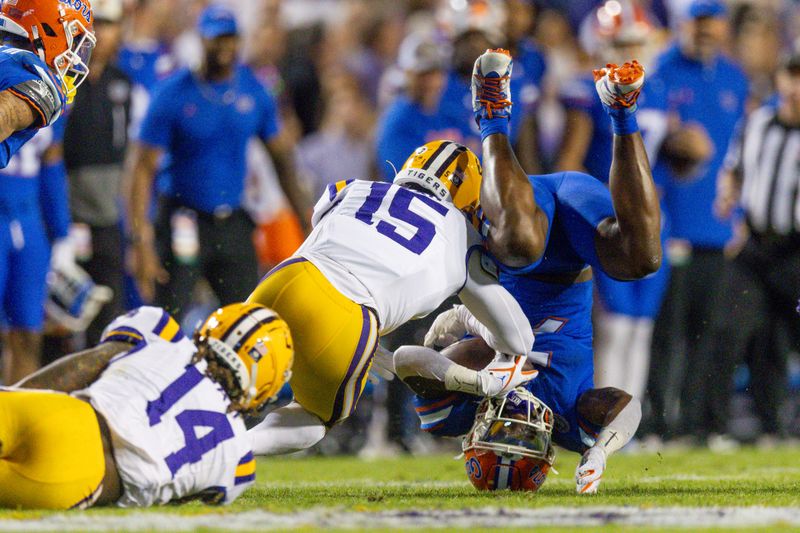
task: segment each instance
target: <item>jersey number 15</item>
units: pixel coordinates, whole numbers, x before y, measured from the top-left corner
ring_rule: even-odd
[[[410,206],[415,199],[432,208],[438,215],[447,216],[448,210],[446,206],[431,198],[404,188],[394,188],[388,183],[376,182],[371,185],[370,193],[363,204],[355,214],[356,219],[376,228],[379,233],[387,237],[412,252],[418,255],[422,254],[431,243],[436,233],[436,227],[432,222],[421,215],[410,210]],[[390,223],[385,220],[379,220],[376,225],[373,217],[381,208],[387,195],[389,195],[388,216],[384,214],[379,218],[394,220],[399,224]],[[409,239],[398,232],[398,225],[416,231]]]

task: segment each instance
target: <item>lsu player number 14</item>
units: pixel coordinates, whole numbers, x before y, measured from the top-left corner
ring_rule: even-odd
[[[477,157],[464,146],[448,141],[434,141],[417,149],[408,159],[392,184],[357,180],[342,181],[330,185],[317,204],[312,217],[313,231],[294,256],[271,271],[249,298],[274,309],[287,321],[296,339],[296,360],[291,383],[296,402],[267,415],[263,423],[252,429],[255,453],[269,455],[307,448],[324,437],[327,429],[353,413],[364,386],[380,336],[413,319],[427,315],[455,293],[473,312],[482,316],[491,332],[489,343],[499,352],[504,368],[521,366],[533,342],[533,334],[518,305],[491,275],[492,265],[484,255],[481,237],[475,227],[480,215],[478,199],[482,172]]]
[[[89,0],[0,0],[0,35],[3,44],[0,48],[0,168],[5,167],[13,154],[41,128],[53,124],[61,115],[67,103],[71,102],[79,85],[85,80],[89,72],[88,63],[96,41],[93,31],[93,17]]]
[[[274,311],[255,304],[231,304],[212,313],[192,338],[186,337],[172,317],[160,308],[143,307],[116,319],[105,329],[99,351],[81,352],[38,372],[17,386],[61,389],[72,394],[16,388],[0,391],[0,507],[65,508],[109,504],[125,507],[140,507],[198,498],[210,504],[232,503],[255,480],[255,462],[241,413],[259,408],[275,396],[289,377],[293,358],[292,339],[287,326]],[[87,376],[88,386],[81,387],[79,378],[63,381],[62,374],[83,374],[94,365],[92,357],[106,358],[99,377]],[[73,390],[57,385],[68,382],[79,389]]]

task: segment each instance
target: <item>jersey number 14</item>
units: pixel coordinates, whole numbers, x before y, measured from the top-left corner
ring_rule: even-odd
[[[192,464],[200,461],[203,455],[212,450],[219,444],[234,437],[234,431],[226,415],[220,412],[194,409],[186,409],[177,414],[174,418],[184,435],[184,447],[168,455],[164,460],[174,477],[180,468],[187,464]],[[183,374],[166,387],[159,397],[147,403],[147,413],[151,427],[161,423],[163,416],[183,397],[202,381],[204,377],[194,365],[188,365]],[[196,428],[211,428],[203,437],[197,438]]]

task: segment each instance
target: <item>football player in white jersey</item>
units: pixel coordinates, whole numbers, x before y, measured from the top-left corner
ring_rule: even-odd
[[[162,309],[145,306],[116,319],[105,329],[100,346],[58,361],[8,389],[0,389],[0,507],[23,508],[83,508],[93,505],[146,506],[197,498],[207,503],[222,504],[235,500],[255,479],[255,462],[241,413],[259,408],[277,393],[289,377],[293,354],[290,330],[275,312],[256,304],[233,304],[213,312],[191,340],[183,335],[177,323]]]
[[[348,417],[354,410],[364,386],[380,336],[415,318],[427,315],[454,293],[487,328],[487,340],[499,355],[479,376],[479,382],[465,385],[486,395],[500,395],[535,376],[535,372],[525,373],[521,369],[534,336],[517,302],[496,282],[494,264],[484,253],[480,230],[481,213],[478,200],[482,171],[477,157],[465,147],[450,141],[434,141],[416,149],[391,183],[352,180],[331,184],[315,207],[312,219],[314,230],[293,257],[280,264],[266,276],[248,299],[278,311],[292,330],[295,340],[295,362],[291,384],[296,402],[270,413],[262,423],[250,430],[256,455],[281,454],[308,448],[323,438],[329,428]]]

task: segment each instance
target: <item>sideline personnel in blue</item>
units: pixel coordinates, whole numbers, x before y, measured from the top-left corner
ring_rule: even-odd
[[[0,3],[0,35],[2,42],[0,49],[0,144],[0,168],[4,168],[22,145],[33,137],[38,129],[51,125],[59,118],[67,103],[71,103],[78,86],[86,79],[91,52],[96,41],[92,31],[93,16],[89,2],[67,2],[63,0],[11,0]]]
[[[611,119],[614,136],[609,188],[593,177],[575,172],[528,176],[519,165],[509,143],[510,96],[508,86],[511,59],[502,51],[489,51],[476,61],[473,88],[475,114],[481,128],[484,166],[480,203],[486,218],[483,231],[487,248],[499,262],[499,281],[520,303],[537,337],[527,359],[540,374],[524,386],[552,409],[556,417],[552,439],[562,446],[583,455],[576,471],[576,490],[580,493],[595,493],[605,469],[607,456],[622,447],[635,433],[641,414],[639,401],[618,388],[594,389],[591,310],[592,306],[592,268],[618,279],[638,279],[658,270],[661,260],[659,201],[635,115],[638,94],[645,74],[636,62],[596,72],[597,90]],[[454,436],[466,433],[474,420],[478,400],[475,395],[490,395],[477,369],[484,368],[486,353],[471,342],[450,353],[457,365],[425,347],[398,348],[393,361],[397,375],[407,382],[408,377],[425,380],[413,389],[420,394],[417,406],[424,428],[436,434]],[[468,333],[486,338],[485,327],[459,307],[437,318],[425,344],[443,346]],[[450,394],[442,389],[474,395]]]
[[[663,143],[660,157],[653,170],[656,180],[665,186],[664,205],[672,226],[667,250],[672,269],[669,288],[654,330],[649,386],[653,431],[661,436],[668,432],[666,406],[681,405],[679,432],[689,438],[704,437],[708,427],[704,416],[709,380],[715,379],[712,370],[712,325],[717,314],[727,312],[719,303],[719,291],[724,265],[723,248],[732,235],[730,222],[717,219],[712,208],[716,193],[716,181],[736,125],[743,114],[748,91],[748,82],[742,70],[723,54],[728,27],[726,6],[721,0],[693,0],[679,29],[678,41],[658,58],[654,74],[648,80],[650,92],[664,102],[672,126]],[[685,371],[679,400],[670,389],[676,372],[678,354],[685,359]]]
[[[154,300],[175,316],[182,316],[191,300],[192,289],[200,274],[207,279],[222,305],[245,299],[258,280],[257,262],[252,241],[253,223],[241,206],[246,176],[246,148],[251,138],[257,137],[263,141],[273,160],[282,188],[301,221],[307,223],[306,200],[296,180],[291,151],[280,136],[276,104],[247,67],[238,63],[239,37],[234,14],[225,7],[211,5],[200,15],[198,30],[203,40],[204,58],[198,71],[182,70],[166,80],[156,89],[141,130],[139,142],[135,145],[129,197],[130,232],[133,270],[144,300]],[[160,198],[159,212],[154,226],[147,217],[154,176],[163,157],[171,186],[170,192]]]

